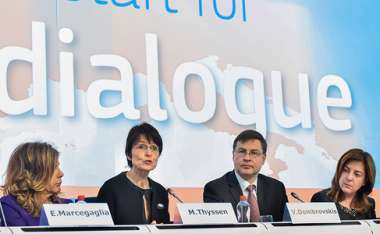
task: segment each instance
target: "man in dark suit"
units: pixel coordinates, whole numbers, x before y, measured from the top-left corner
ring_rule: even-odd
[[[206,184],[204,188],[203,198],[205,202],[231,202],[236,214],[236,206],[240,199],[240,195],[248,195],[247,187],[252,185],[257,188],[254,192],[257,200],[260,215],[272,215],[274,221],[281,221],[283,216],[285,205],[288,200],[285,188],[282,182],[258,173],[265,162],[266,156],[267,143],[259,132],[252,130],[245,130],[236,137],[233,144],[233,157],[234,169],[221,177]]]

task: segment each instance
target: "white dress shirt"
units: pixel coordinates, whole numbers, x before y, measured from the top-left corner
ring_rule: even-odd
[[[238,182],[243,193],[246,197],[248,197],[248,193],[247,188],[250,184],[247,180],[243,179],[236,171],[235,169],[234,172],[236,176]],[[258,185],[257,180],[257,174],[254,178],[253,186],[254,184],[256,187],[256,191],[253,191],[254,194],[257,198],[257,194],[256,193]]]

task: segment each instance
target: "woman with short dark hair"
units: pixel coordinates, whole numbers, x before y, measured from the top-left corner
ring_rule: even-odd
[[[2,187],[5,196],[0,199],[6,222],[8,226],[38,226],[40,222],[40,211],[44,203],[67,203],[67,200],[59,198],[58,194],[61,192],[61,188],[62,178],[64,174],[59,167],[58,151],[51,145],[47,143],[35,142],[30,142],[19,145],[13,152],[10,158],[6,172],[5,183]]]
[[[125,152],[130,170],[122,173],[106,181],[100,189],[98,195],[98,201],[107,203],[113,218],[115,224],[148,224],[153,222],[160,223],[169,223],[168,202],[168,193],[162,185],[154,181],[148,177],[150,172],[156,168],[159,157],[162,151],[162,139],[158,131],[151,125],[147,123],[143,123],[140,125],[134,126],[130,131],[127,137]]]
[[[369,196],[373,189],[375,183],[376,173],[375,164],[370,154],[360,149],[351,149],[341,156],[338,162],[335,174],[332,180],[331,188],[323,190],[313,195],[311,202],[334,202],[336,203],[340,218],[343,220],[368,219],[376,219],[375,206],[375,200]]]

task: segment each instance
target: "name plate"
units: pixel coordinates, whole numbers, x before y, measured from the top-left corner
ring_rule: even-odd
[[[290,221],[293,223],[339,223],[341,222],[335,203],[331,202],[318,202],[314,203],[286,203],[286,210],[284,216],[284,221]]]
[[[40,224],[42,225],[57,226],[80,225],[108,225],[114,225],[107,203],[75,203],[73,204],[44,204],[43,209],[41,213]]]
[[[203,224],[224,223],[238,223],[233,209],[231,203],[177,203],[178,208],[183,224]]]

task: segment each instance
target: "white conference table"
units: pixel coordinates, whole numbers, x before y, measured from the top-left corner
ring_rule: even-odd
[[[339,233],[350,234],[380,234],[380,220],[365,220],[361,221],[344,221],[339,224],[293,224],[286,222],[260,223],[240,224],[211,224],[187,225],[181,224],[159,225],[137,225],[115,226],[77,226],[55,227],[4,227],[0,228],[0,234],[13,233],[13,234],[28,233],[33,234],[36,233],[57,234],[84,233],[82,234],[91,233],[126,233],[147,234],[153,233],[162,234],[166,233],[171,234],[201,234],[205,233],[240,234],[301,234],[305,233],[312,234],[316,233],[333,234]]]

